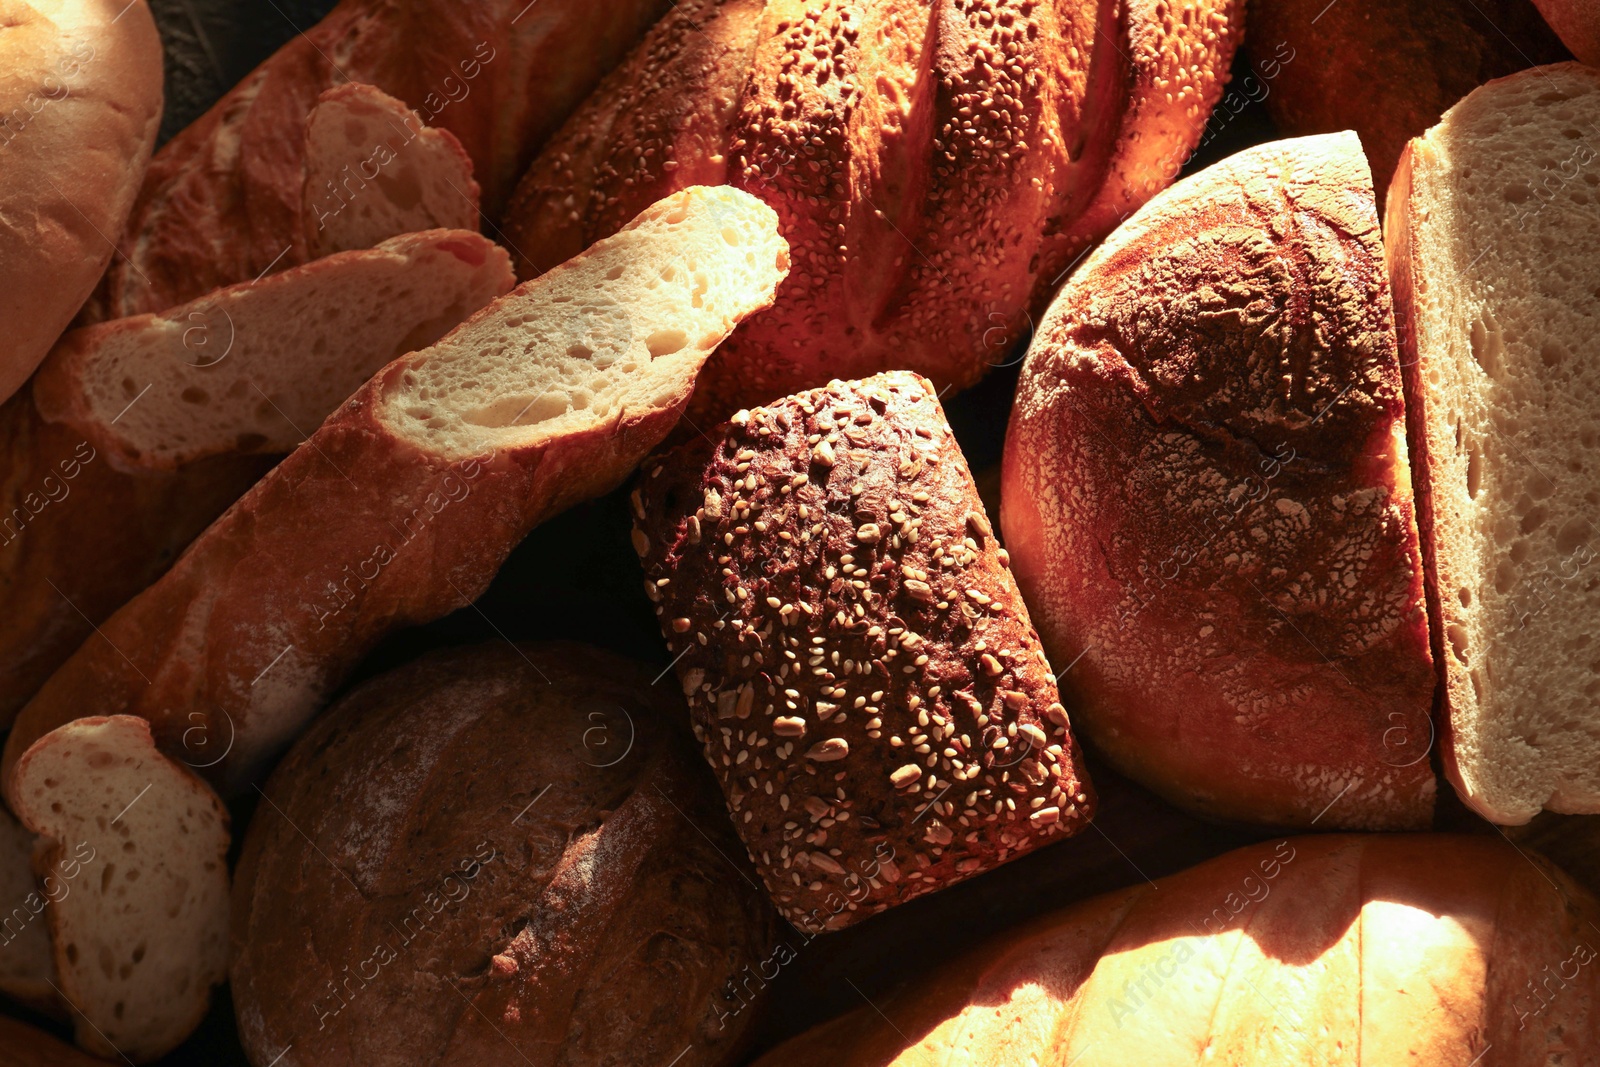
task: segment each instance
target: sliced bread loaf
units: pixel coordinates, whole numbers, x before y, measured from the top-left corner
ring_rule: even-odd
[[[1495,822],[1521,824],[1543,809],[1600,813],[1600,530],[1600,254],[1600,70],[1567,62],[1533,69],[1490,83],[1469,95],[1403,155],[1388,206],[1387,253],[1407,377],[1408,419],[1427,567],[1434,653],[1444,679],[1445,768],[1467,804]]]
[[[471,159],[450,131],[426,126],[419,115],[399,100],[366,83],[347,83],[324,91],[307,119],[305,153],[306,175],[302,207],[308,253],[313,258],[344,250],[370,248],[398,234],[434,228],[478,230],[479,187],[473,177]]]
[[[61,995],[74,1013],[77,1043],[94,1054],[143,1062],[158,1058],[185,1040],[208,1008],[211,987],[225,979],[227,966],[229,816],[216,794],[192,772],[157,751],[147,722],[134,716],[80,718],[41,737],[17,762],[13,805],[23,824],[46,839],[36,855],[40,872],[73,855],[86,867],[47,908]]]

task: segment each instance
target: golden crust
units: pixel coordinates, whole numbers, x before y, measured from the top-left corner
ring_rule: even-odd
[[[931,386],[917,375],[893,371],[859,383],[838,383],[738,415],[711,439],[698,439],[647,464],[635,491],[636,547],[701,740],[747,847],[782,914],[806,932],[840,928],[1081,830],[1092,814],[1094,799],[1038,640]]]
[[[1267,144],[1241,153],[1160,195],[1095,254],[1064,288],[1032,348],[1020,382],[1005,454],[1001,517],[1017,573],[1054,661],[1074,665],[1061,683],[1086,731],[1119,768],[1184,806],[1222,816],[1278,824],[1389,828],[1426,826],[1436,789],[1429,763],[1433,678],[1404,435],[1400,372],[1371,189],[1355,138],[1347,134]]]

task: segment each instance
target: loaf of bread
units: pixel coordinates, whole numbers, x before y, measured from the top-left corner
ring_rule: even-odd
[[[1198,1063],[1378,1067],[1405,1063],[1542,1067],[1556,1063],[1588,1064],[1600,1059],[1600,903],[1548,863],[1493,838],[1440,835],[1303,836],[1237,850],[1170,878],[1097,898],[1038,921],[941,969],[926,979],[805,1034],[757,1061],[757,1067],[916,1067],[960,1063],[1175,1067]]]
[[[395,357],[432,342],[512,285],[509,261],[499,247],[471,232],[435,231],[399,237],[373,250],[344,253],[216,293],[158,315],[144,315],[74,330],[55,348],[29,387],[0,408],[0,601],[0,725],[6,725],[43,682],[110,614],[164,572],[184,546],[251,486],[271,462],[248,453],[290,451],[369,376]]]
[[[541,144],[666,6],[665,0],[612,0],[598,18],[592,4],[575,0],[404,0],[343,0],[320,24],[293,38],[156,155],[127,223],[126,257],[113,264],[86,313],[95,322],[166,309],[219,288],[304,262],[313,254],[302,223],[306,120],[324,91],[347,82],[367,83],[409,105],[421,123],[451,131],[471,157],[489,218],[497,218],[511,189]],[[347,161],[359,168],[366,156]]]
[[[345,83],[322,92],[306,121],[305,172],[302,212],[308,258],[314,259],[344,250],[369,248],[400,234],[424,228],[479,230],[479,188],[474,178],[471,160],[457,138],[447,130],[425,126],[419,116],[400,101],[368,84]]]
[[[1592,648],[1600,599],[1594,445],[1600,438],[1600,256],[1600,70],[1568,62],[1523,72],[1477,89],[1406,150],[1387,213],[1388,257],[1406,358],[1409,429],[1427,563],[1435,658],[1443,675],[1443,765],[1466,803],[1493,822],[1524,823],[1542,809],[1600,813],[1600,724],[1594,713],[1600,673]]]
[[[655,204],[619,234],[491,304],[436,344],[390,363],[197,540],[171,570],[105,622],[24,708],[7,740],[6,769],[34,738],[89,709],[146,716],[165,752],[206,765],[205,775],[227,790],[248,782],[297,734],[369,648],[394,629],[444,616],[480,596],[512,548],[544,517],[617,486],[677,423],[703,360],[743,318],[769,305],[789,262],[773,211],[733,189],[694,188]],[[202,757],[184,747],[196,737],[214,744]]]
[[[73,1014],[77,1044],[98,1055],[144,1063],[160,1058],[184,1040],[207,1012],[212,986],[225,980],[227,967],[229,816],[218,797],[196,774],[158,752],[144,719],[120,716],[80,718],[45,735],[23,752],[14,769],[9,800],[22,824],[42,838],[34,858],[37,877],[58,879],[62,890],[49,898],[45,908],[59,993]]]
[[[1447,108],[1480,84],[1530,66],[1568,58],[1561,42],[1541,18],[1532,0],[1337,0],[1252,0],[1249,6],[1249,49],[1257,69],[1233,90],[1263,102],[1280,132],[1294,136],[1356,130],[1370,163],[1381,213],[1388,184],[1406,142],[1429,128]]]
[[[637,481],[635,538],[653,600],[706,756],[721,782],[730,813],[781,914],[804,932],[838,929],[1079,831],[1093,815],[1093,797],[1050,668],[930,382],[910,372],[889,372],[861,382],[839,383],[737,414],[731,423],[650,462]]]
[[[1004,455],[1001,521],[1016,571],[1078,726],[1118,768],[1182,806],[1222,817],[1280,825],[1386,829],[1427,826],[1434,802],[1431,711],[1434,685],[1405,436],[1401,375],[1370,177],[1354,134],[1277,141],[1240,152],[1159,194],[1090,256],[1062,290],[1033,342],[1019,384]]]
[[[1532,0],[1547,22],[1577,59],[1592,66],[1600,64],[1600,9],[1590,0]]]
[[[117,248],[112,243],[122,230],[150,157],[162,109],[162,48],[145,0],[2,0],[0,8],[0,210],[0,321],[6,328],[0,344],[0,403],[14,394],[43,359],[90,294]]]
[[[777,211],[795,254],[796,276],[771,314],[732,337],[702,375],[691,414],[701,426],[793,391],[892,369],[913,369],[943,385],[969,386],[1026,334],[1029,303],[1042,304],[1074,258],[1176,175],[1221,91],[1242,26],[1243,0],[1166,0],[1128,5],[935,0],[905,6],[873,0],[685,0],[670,11],[553,138],[520,184],[504,225],[521,277],[531,276],[615,230],[651,200],[686,185],[727,182],[760,197]]]
[[[248,832],[236,882],[232,989],[243,1044],[254,1063],[343,1067],[373,1064],[653,1064],[704,1067],[734,1062],[759,1011],[733,996],[740,971],[768,957],[778,924],[741,855],[710,780],[681,729],[682,707],[669,686],[651,686],[651,670],[583,646],[498,644],[432,655],[359,687],[321,718],[277,768]]]

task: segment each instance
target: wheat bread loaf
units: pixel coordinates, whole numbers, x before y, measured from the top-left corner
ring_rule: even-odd
[[[17,391],[75,316],[109,263],[150,157],[162,109],[162,53],[154,22],[144,0],[5,0],[0,5],[0,174],[0,322],[6,329],[0,348],[0,403]]]
[[[182,753],[186,730],[231,746],[204,771],[227,789],[247,783],[301,728],[367,650],[389,631],[464,607],[483,591],[510,550],[545,516],[616,486],[675,425],[706,357],[740,320],[769,304],[787,269],[787,249],[770,208],[736,190],[696,188],[673,195],[646,211],[622,233],[489,305],[438,343],[389,364],[201,536],[168,573],[111,617],[24,708],[7,742],[11,760],[33,739],[88,707],[145,715],[166,752]]]
[[[396,235],[423,229],[479,229],[479,188],[473,177],[471,159],[450,131],[426,126],[414,110],[370,84],[346,83],[323,91],[306,120],[305,179],[302,208],[308,256],[314,259],[342,250],[371,248]]]
[[[356,688],[317,722],[275,770],[245,841],[234,898],[232,988],[242,1041],[253,1062],[303,1065],[522,1063],[561,1065],[655,1063],[697,1067],[735,1062],[760,1012],[733,999],[729,989],[742,968],[767,958],[777,926],[682,725],[683,707],[671,686],[650,684],[655,670],[577,644],[497,644],[435,653]]]
[[[367,83],[409,105],[425,124],[452,132],[472,159],[487,218],[497,221],[509,192],[539,147],[666,6],[665,0],[616,0],[598,18],[592,4],[577,0],[406,0],[343,0],[321,22],[294,37],[155,155],[126,225],[126,259],[113,264],[84,314],[95,322],[163,310],[220,288],[304,262],[312,255],[303,223],[307,120],[323,91],[348,82]]]
[[[1434,682],[1406,446],[1400,366],[1370,178],[1354,133],[1276,141],[1239,152],[1162,192],[1094,252],[1063,288],[1028,351],[1005,446],[1001,514],[1007,548],[1077,725],[1117,768],[1186,808],[1228,818],[1280,825],[1386,829],[1428,826],[1436,785],[1430,762]]]
[[[729,183],[761,198],[776,210],[795,253],[796,275],[772,313],[733,336],[703,374],[690,415],[705,427],[741,406],[888,369],[913,369],[944,385],[969,386],[1026,334],[1027,311],[1044,300],[1068,264],[1177,173],[1219,95],[1242,30],[1243,0],[1163,0],[1130,4],[842,0],[688,0],[673,7],[551,140],[519,184],[504,225],[521,277],[529,277],[615,230],[652,199],[691,184]]]
[[[72,856],[85,868],[46,909],[61,997],[73,1013],[77,1044],[97,1055],[148,1063],[173,1049],[187,1037],[207,1011],[212,986],[225,980],[227,967],[229,815],[218,797],[196,774],[157,751],[147,721],[128,715],[84,717],[55,729],[31,745],[14,766],[11,804],[22,824],[44,839],[35,857],[40,876]]]
[[[1600,70],[1568,62],[1524,71],[1477,89],[1406,150],[1387,214],[1387,250],[1406,365],[1410,436],[1428,572],[1435,659],[1442,674],[1444,767],[1466,804],[1496,823],[1522,824],[1541,810],[1600,813],[1600,723],[1594,715],[1600,672],[1593,648],[1600,580],[1595,444],[1600,440],[1600,403],[1596,402],[1600,297]]]
[[[340,254],[218,292],[170,311],[81,328],[63,339],[29,387],[0,408],[0,597],[9,609],[0,615],[0,724],[6,725],[49,676],[110,614],[161,575],[186,545],[269,469],[273,459],[248,453],[293,448],[371,374],[394,357],[432,342],[513,283],[505,253],[476,233],[436,231],[399,237],[377,249]]]
[[[637,480],[635,546],[706,757],[721,782],[730,814],[781,914],[806,933],[836,930],[1077,832],[1092,818],[1094,800],[1048,663],[931,383],[910,372],[888,372],[860,382],[840,382],[737,414],[729,424],[650,462]]]
[[[1540,1067],[1593,1062],[1600,1053],[1600,904],[1547,861],[1491,837],[1432,834],[1298,836],[1239,849],[1176,875],[1099,897],[1031,922],[890,995],[870,996],[870,1004],[802,1035],[756,1061],[757,1067],[828,1063],[846,1067],[920,1067],[955,1062],[1123,1067],[1184,1067],[1196,1063],[1372,1067],[1406,1063]]]

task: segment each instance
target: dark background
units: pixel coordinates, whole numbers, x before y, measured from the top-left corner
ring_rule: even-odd
[[[946,959],[990,935],[1067,902],[1175,872],[1238,845],[1271,836],[1266,829],[1205,823],[1180,813],[1091,760],[1091,772],[1102,796],[1101,813],[1089,831],[977,878],[808,944],[776,980],[755,1042],[759,1050],[824,1019],[874,1000],[926,968],[928,941],[936,936]],[[641,584],[642,576],[630,542],[625,490],[575,508],[538,528],[514,554],[478,605],[387,640],[364,664],[354,682],[393,667],[428,649],[483,641],[559,638],[589,642],[666,667],[667,655]],[[166,110],[160,134],[163,141],[179,131],[273,51],[332,9],[333,0],[150,0],[166,49]],[[978,387],[946,399],[947,414],[991,507],[1008,412],[1026,338],[1021,338],[1015,351]],[[198,1032],[163,1064],[220,1067],[247,1064],[236,1038],[231,1000],[225,987]],[[1185,175],[1249,145],[1277,136],[1262,104],[1253,101],[1225,120],[1220,109],[1208,131],[1213,135],[1183,170]],[[251,815],[251,803],[234,806],[235,850]],[[70,1040],[69,1028],[44,1018],[30,1019]],[[1249,71],[1242,53],[1234,69],[1235,84]]]

